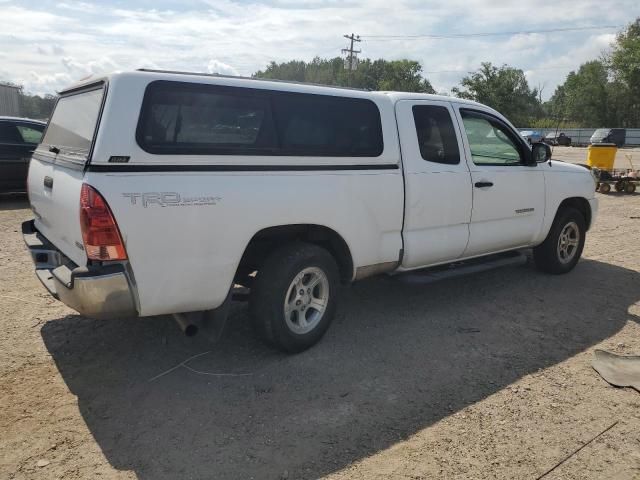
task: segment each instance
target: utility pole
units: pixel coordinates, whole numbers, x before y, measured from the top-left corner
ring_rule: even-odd
[[[347,55],[344,65],[348,72],[348,83],[351,87],[351,83],[352,71],[357,70],[357,54],[362,52],[359,50],[354,50],[354,42],[361,42],[360,36],[352,34],[350,35],[342,35],[350,41],[350,47],[347,49],[342,49],[342,53]]]

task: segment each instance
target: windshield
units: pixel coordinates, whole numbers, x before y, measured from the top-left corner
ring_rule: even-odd
[[[87,156],[91,146],[102,102],[104,89],[102,86],[97,89],[62,97],[58,100],[44,137],[42,143],[50,146],[54,146],[66,153]]]
[[[606,137],[609,133],[609,129],[599,129],[595,131],[593,135],[594,138],[602,138]]]

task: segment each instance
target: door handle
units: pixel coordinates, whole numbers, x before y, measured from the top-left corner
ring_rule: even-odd
[[[474,184],[476,188],[492,187],[493,186],[493,182],[483,181],[479,181],[481,182],[477,182]]]
[[[43,183],[45,188],[47,188],[52,189],[53,185],[53,178],[49,176],[45,176],[44,179]]]

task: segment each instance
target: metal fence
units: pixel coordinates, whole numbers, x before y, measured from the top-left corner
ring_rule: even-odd
[[[20,116],[19,87],[11,86],[13,85],[0,84],[0,115],[13,116]]]
[[[557,130],[558,134],[563,133],[572,139],[572,145],[588,145],[591,137],[597,128],[561,128]],[[640,146],[640,129],[633,129],[627,128],[626,133],[625,146]],[[555,135],[556,131],[555,129],[542,129],[532,128],[520,128],[519,131],[528,130],[540,131],[547,135]]]
[[[626,132],[626,136],[625,145],[633,146],[637,146],[640,145],[640,129],[627,129]]]

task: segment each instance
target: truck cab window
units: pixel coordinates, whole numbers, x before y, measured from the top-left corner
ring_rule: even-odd
[[[506,126],[486,115],[466,110],[461,110],[461,115],[468,140],[474,165],[495,165],[499,166],[508,165],[521,165],[523,161],[521,153],[521,148],[513,138]]]
[[[455,131],[450,114],[446,107],[429,105],[416,105],[412,108],[419,146],[420,152],[423,159],[431,162],[447,164],[458,164],[460,161],[459,149]]]

